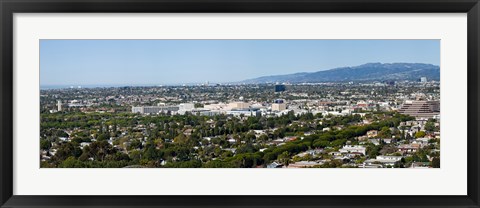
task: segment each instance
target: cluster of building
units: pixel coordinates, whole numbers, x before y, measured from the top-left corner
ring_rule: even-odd
[[[387,103],[376,103],[361,101],[355,103],[351,102],[325,101],[303,101],[293,100],[289,106],[284,99],[276,99],[271,103],[252,103],[240,101],[227,103],[206,104],[201,107],[195,107],[195,103],[182,103],[178,105],[166,105],[162,103],[156,106],[132,106],[131,113],[150,114],[166,114],[173,115],[178,114],[183,115],[188,112],[196,115],[211,116],[221,114],[239,116],[254,116],[281,115],[293,110],[297,115],[299,114],[311,112],[315,114],[320,113],[324,115],[348,115],[357,114],[364,115],[362,112],[375,109],[378,107],[392,107]],[[429,118],[440,119],[440,106],[439,101],[412,100],[408,100],[396,109],[399,113],[408,115],[419,118]],[[306,103],[311,104],[303,108],[301,105]]]
[[[194,115],[210,116],[222,114],[228,115],[239,116],[260,116],[269,114],[274,113],[287,113],[287,106],[286,102],[282,99],[276,99],[272,104],[252,103],[244,102],[240,101],[227,103],[219,103],[203,105],[202,107],[195,107],[195,103],[182,103],[178,105],[164,105],[163,103],[156,106],[132,106],[131,113],[149,114],[167,114],[174,115],[176,114],[183,115],[186,113],[190,113]]]
[[[258,116],[272,117],[284,115],[290,112],[299,115],[308,113],[324,115],[305,121],[295,121],[290,125],[307,126],[317,126],[336,116],[361,115],[362,121],[351,125],[367,125],[383,119],[379,117],[373,118],[376,112],[396,112],[414,117],[414,120],[403,122],[398,126],[390,128],[391,132],[400,131],[409,139],[400,139],[394,136],[388,137],[379,136],[379,131],[372,130],[361,136],[354,138],[356,143],[347,143],[340,148],[311,149],[292,156],[292,160],[288,165],[276,160],[266,167],[281,167],[298,168],[322,166],[336,160],[343,161],[344,165],[351,167],[370,168],[393,167],[428,146],[430,152],[438,151],[439,144],[431,141],[440,139],[440,132],[428,130],[428,134],[419,137],[417,132],[426,132],[427,123],[434,121],[434,127],[440,128],[440,102],[439,83],[421,78],[420,82],[354,83],[337,83],[284,85],[285,84],[265,85],[209,86],[208,82],[205,86],[139,87],[96,89],[69,89],[54,91],[45,91],[41,100],[41,107],[45,113],[54,113],[68,110],[86,112],[95,112],[113,110],[135,113],[134,118],[142,118],[149,115],[183,115],[187,114],[207,116],[222,115],[234,115],[236,121],[242,121],[241,117]],[[282,146],[292,141],[302,139],[303,136],[279,136],[265,141],[255,141],[254,145],[262,146],[261,150],[270,147]],[[242,145],[232,135],[211,135],[202,139],[209,141],[195,147],[200,149],[212,147],[210,139],[220,136],[225,136],[229,146],[221,149],[236,154],[237,145]],[[338,130],[347,127],[340,125],[335,126],[325,126],[315,130],[301,131],[304,136]],[[370,146],[390,146],[389,153],[368,157],[368,151]],[[148,134],[147,129],[152,127],[139,124],[130,129],[144,135]],[[113,141],[127,137],[128,128],[120,128],[118,138],[112,138],[108,141],[113,145]],[[269,134],[269,136],[277,129],[254,130],[256,137]],[[113,147],[125,150],[131,141],[125,141]],[[177,130],[188,136],[193,133],[192,127]],[[418,168],[429,166],[415,161],[408,166]],[[53,147],[43,156],[55,155],[55,147]],[[91,142],[81,142],[80,147],[88,146]],[[60,142],[68,142],[69,138],[62,138]],[[214,122],[208,125],[215,126]]]
[[[414,137],[416,132],[421,131],[425,131],[425,121],[419,120],[403,122],[395,129],[405,129],[401,127],[409,126],[404,133],[409,135],[411,139],[403,140],[394,137],[388,138],[382,138],[378,136],[378,131],[374,130],[368,131],[367,134],[355,138],[359,143],[355,145],[348,144],[337,150],[333,149],[329,147],[325,148],[307,150],[296,155],[295,157],[305,158],[306,154],[310,156],[308,160],[302,160],[296,161],[287,165],[279,161],[275,161],[266,166],[269,168],[299,168],[318,167],[331,161],[335,160],[342,161],[344,167],[369,168],[391,168],[406,165],[405,159],[414,155],[418,152],[433,145],[434,149],[428,148],[427,161],[409,161],[407,168],[431,168],[430,164],[433,159],[429,154],[439,153],[440,151],[438,144],[431,141],[440,139],[440,132],[434,132],[418,139]],[[377,146],[388,146],[388,153],[377,155],[373,158],[368,158],[367,147],[372,145]],[[439,126],[439,121],[434,124]]]

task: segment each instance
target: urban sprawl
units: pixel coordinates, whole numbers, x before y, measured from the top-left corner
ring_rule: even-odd
[[[41,90],[41,110],[40,153],[41,167],[46,168],[62,167],[67,168],[266,168],[440,168],[440,85],[438,81],[430,81],[423,78],[418,81],[365,82],[282,84],[209,84],[169,86],[89,88],[73,87],[61,89]]]

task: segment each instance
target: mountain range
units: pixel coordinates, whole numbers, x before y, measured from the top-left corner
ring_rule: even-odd
[[[429,80],[440,80],[440,67],[431,64],[415,63],[368,63],[359,66],[343,67],[313,72],[305,72],[282,75],[265,76],[241,81],[244,83],[272,83],[274,82],[305,83],[336,82],[361,81],[378,81],[393,80],[397,81],[406,80],[417,80],[421,77],[425,77]]]

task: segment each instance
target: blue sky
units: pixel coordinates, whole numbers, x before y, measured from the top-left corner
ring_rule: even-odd
[[[238,81],[261,76],[320,71],[345,66],[354,66],[372,62],[393,63],[398,62],[425,63],[439,65],[440,61],[440,40],[435,40],[40,40],[40,80],[41,86],[54,85],[157,85],[210,82],[219,83]]]

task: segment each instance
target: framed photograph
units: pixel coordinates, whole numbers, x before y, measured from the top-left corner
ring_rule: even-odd
[[[64,1],[60,0],[18,1],[1,0],[1,76],[0,207],[213,207],[438,207],[479,207],[479,96],[479,0],[390,1],[350,0],[332,2],[320,0],[304,1],[263,0],[253,1],[178,1],[156,0],[138,2],[123,0]]]

